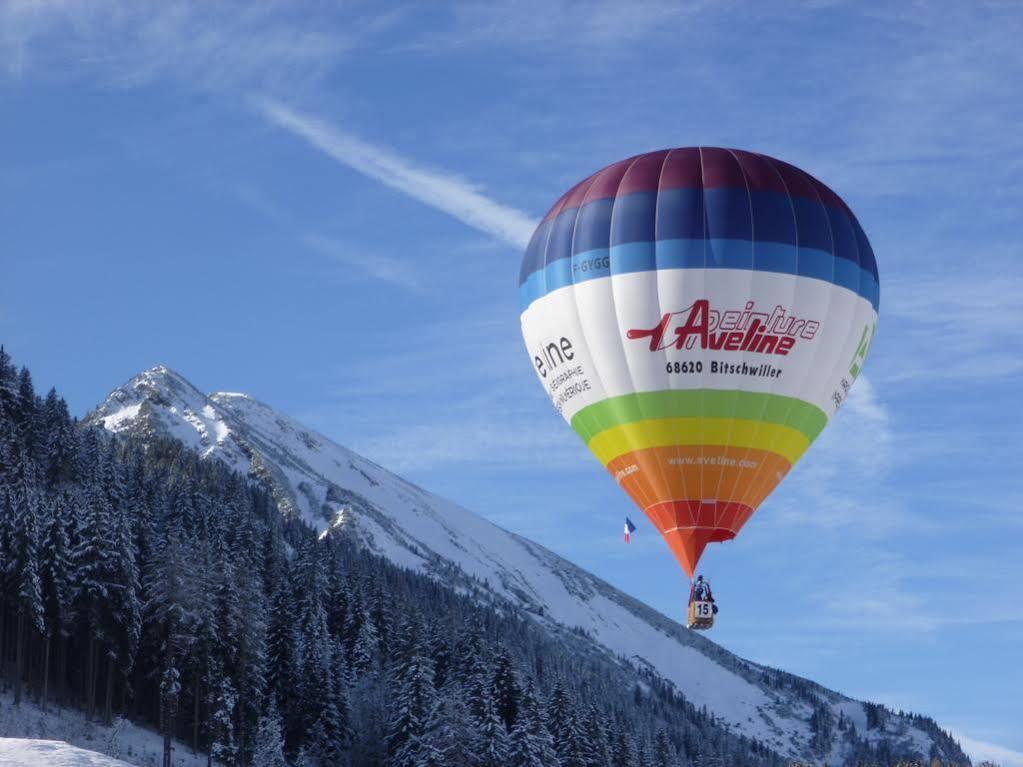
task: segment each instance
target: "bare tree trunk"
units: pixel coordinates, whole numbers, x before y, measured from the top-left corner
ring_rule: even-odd
[[[175,667],[175,661],[173,647],[173,627],[168,632],[165,648],[164,669],[158,686],[159,714],[161,729],[163,736],[163,767],[171,767],[172,759],[172,738],[174,734],[174,722],[179,701],[180,687],[178,683],[179,677]]]
[[[16,639],[16,658],[14,688],[14,705],[20,705],[22,693],[22,680],[24,660],[23,642],[23,628],[24,618],[23,611],[19,610],[17,618]]]
[[[86,700],[87,718],[91,721],[95,718],[96,700],[96,678],[98,674],[96,653],[97,654],[95,636],[90,636],[88,654],[86,689]]]
[[[245,756],[245,739],[246,735],[245,728],[244,704],[240,701],[236,708],[235,718],[236,728],[236,742],[238,750],[238,764],[244,767],[247,763]]]
[[[197,672],[197,675],[194,692],[193,713],[192,722],[193,720],[193,729],[192,746],[193,754],[198,753],[199,727],[199,702],[201,690],[201,679]]]
[[[43,656],[43,664],[41,694],[41,707],[45,712],[47,705],[48,694],[49,686],[49,675],[51,648],[51,639],[48,633],[44,639]]]
[[[163,748],[163,767],[172,767],[171,760],[171,723],[167,722],[164,729]]]
[[[66,675],[67,671],[66,666],[67,645],[66,638],[62,635],[58,633],[57,640],[57,664],[55,680],[55,693],[59,704],[63,705],[67,702],[66,693]]]
[[[7,675],[6,650],[5,633],[7,628],[5,619],[6,613],[6,600],[0,599],[0,678],[3,682],[3,688],[5,692],[7,688]]]
[[[104,725],[109,726],[112,724],[112,710],[113,690],[115,679],[115,661],[113,657],[107,656],[107,674],[105,695],[103,721]]]
[[[42,635],[34,633],[29,647],[36,648],[31,652],[29,660],[30,666],[30,677],[32,681],[31,689],[34,700],[39,703],[41,696],[43,681],[41,677],[41,671],[44,665],[43,648],[38,640],[42,638],[45,645],[46,638]]]
[[[161,727],[163,735],[163,767],[172,767],[172,739],[174,723],[174,711],[176,707],[176,701],[164,691],[160,692],[160,709]]]

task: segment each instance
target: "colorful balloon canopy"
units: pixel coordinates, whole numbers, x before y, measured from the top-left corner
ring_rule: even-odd
[[[706,544],[732,539],[810,445],[844,401],[862,366],[875,331],[879,298],[878,270],[869,242],[852,212],[832,190],[796,167],[764,155],[719,148],[682,148],[642,154],[606,167],[573,187],[556,202],[535,231],[523,260],[520,281],[522,333],[535,371],[555,406],[620,485],[657,527],[691,578]]]

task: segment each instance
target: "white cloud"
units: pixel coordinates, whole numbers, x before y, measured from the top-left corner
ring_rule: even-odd
[[[497,466],[510,470],[527,468],[534,471],[558,468],[578,469],[588,457],[578,440],[570,439],[564,431],[551,433],[558,424],[552,424],[552,429],[537,429],[534,424],[497,421],[482,414],[474,419],[461,412],[455,421],[412,426],[359,444],[359,451],[392,470],[400,472],[416,471],[456,465],[473,466],[475,470]]]
[[[1003,767],[1023,767],[1023,752],[1010,749],[988,742],[968,737],[958,732],[952,732],[953,736],[957,739],[962,748],[971,758],[975,764],[984,760],[991,761]]]
[[[302,238],[303,243],[313,250],[344,266],[352,269],[375,280],[388,283],[417,292],[422,289],[419,280],[411,265],[404,261],[384,256],[378,253],[367,253],[360,247],[340,242],[331,238],[309,233]]]
[[[447,37],[435,38],[419,43],[423,48],[436,48],[438,43],[487,45],[496,43],[515,45],[554,45],[592,50],[593,46],[625,45],[672,27],[676,28],[678,22],[701,11],[708,3],[691,0],[685,3],[656,0],[635,0],[626,4],[615,0],[599,0],[584,2],[569,0],[528,0],[512,4],[474,2],[455,4],[452,10],[452,26]]]
[[[999,379],[1023,371],[1023,328],[1018,321],[1020,298],[1023,293],[1023,276],[1012,271],[1014,265],[1001,272],[991,270],[963,272],[959,270],[917,274],[911,279],[895,279],[890,282],[883,308],[901,326],[898,360],[888,360],[886,380],[898,382],[922,377],[934,379],[936,365],[940,366],[940,379]]]
[[[782,499],[774,513],[784,523],[848,532],[854,528],[862,536],[877,537],[886,535],[894,528],[910,523],[910,517],[890,499],[880,499],[875,489],[890,473],[896,457],[894,449],[897,439],[888,409],[880,399],[869,377],[862,374],[855,383],[842,411],[835,415],[823,432],[781,487]],[[850,487],[863,488],[866,492],[850,492]]]
[[[257,109],[268,121],[301,138],[336,161],[364,175],[449,215],[476,229],[518,248],[524,249],[537,223],[528,214],[498,202],[482,193],[475,185],[452,173],[425,168],[391,150],[368,143],[319,119],[296,111],[275,100],[263,99],[255,101]]]
[[[327,26],[311,6],[297,11],[293,5],[279,0],[256,0],[247,3],[183,0],[139,4],[121,0],[97,0],[87,3],[64,0],[15,0],[0,5],[0,57],[9,75],[19,79],[29,72],[72,76],[93,75],[116,85],[131,86],[169,78],[204,89],[251,87],[284,91],[318,81],[338,60],[379,27],[381,18],[351,16],[343,26]]]
[[[471,318],[415,323],[402,330],[402,343],[396,347],[390,330],[377,329],[379,356],[363,355],[358,366],[340,365],[331,403],[299,415],[325,433],[347,433],[350,447],[395,471],[416,472],[459,466],[481,469],[497,467],[508,470],[588,469],[592,462],[583,444],[549,406],[536,411],[535,402],[545,397],[532,374],[516,328],[497,310]],[[393,408],[394,401],[410,397],[410,376],[414,376],[415,400],[421,404],[410,421],[407,411]],[[409,371],[407,375],[380,375],[379,371]]]

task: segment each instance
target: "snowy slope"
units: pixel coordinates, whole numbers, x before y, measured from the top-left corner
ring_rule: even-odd
[[[62,741],[15,738],[0,738],[0,764],[4,767],[38,767],[43,764],[52,767],[134,767],[128,763],[96,752],[79,748]]]
[[[110,728],[90,720],[81,711],[50,706],[46,711],[27,699],[15,707],[12,694],[0,694],[0,767],[39,767],[52,765],[56,767],[154,767],[162,764],[163,739],[156,731],[117,718]],[[175,741],[172,745],[173,764],[177,767],[207,767],[206,754],[193,754],[187,746]]]
[[[205,457],[215,458],[268,484],[285,513],[299,516],[321,530],[341,530],[397,564],[430,573],[441,573],[450,583],[452,563],[464,577],[463,586],[473,580],[497,600],[511,602],[554,631],[581,627],[598,646],[636,666],[646,666],[676,685],[693,704],[706,707],[735,732],[756,738],[781,754],[795,758],[810,758],[810,702],[767,681],[773,673],[735,656],[547,550],[405,480],[242,393],[203,394],[181,376],[162,366],[145,371],[112,393],[87,419],[112,431],[175,437]],[[905,718],[891,717],[883,732],[870,731],[875,738],[888,737],[927,756],[932,738]],[[820,703],[854,721],[861,736],[867,732],[864,704],[820,688],[815,691]],[[842,761],[844,743],[834,742],[829,761]]]

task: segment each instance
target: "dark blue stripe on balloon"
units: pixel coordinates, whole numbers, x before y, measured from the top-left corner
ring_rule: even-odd
[[[539,225],[532,236],[525,252],[520,270],[520,285],[524,284],[531,275],[544,266],[544,255],[550,230],[553,223],[553,219],[545,219]]]
[[[573,246],[573,253],[581,253],[608,247],[610,243],[610,227],[611,215],[614,199],[606,198],[593,201],[580,209],[576,225],[575,239]]]
[[[704,237],[706,232],[706,216],[704,204],[704,194],[700,189],[683,188],[663,189],[659,194],[656,224],[657,238],[663,240],[690,239],[699,239]]]
[[[573,208],[541,223],[526,250],[519,282],[524,284],[533,273],[562,259],[569,260],[576,254],[634,243],[705,239],[715,241],[754,241],[758,244],[775,243],[831,253],[857,267],[861,266],[877,281],[876,263],[868,242],[858,223],[843,210],[803,197],[790,196],[777,192],[726,187],[706,189],[666,189],[659,192],[643,191],[617,197],[593,200],[579,208]],[[738,257],[729,247],[729,253],[719,253],[716,247],[708,251],[707,262],[719,266]]]
[[[747,240],[703,239],[675,239],[621,244],[610,248],[601,248],[577,254],[570,259],[559,259],[543,269],[533,272],[520,287],[520,302],[523,310],[539,298],[562,287],[611,275],[679,268],[725,268],[790,274],[818,279],[840,286],[867,299],[877,312],[879,301],[879,285],[871,273],[854,263],[825,251],[767,242],[752,243]]]

